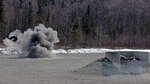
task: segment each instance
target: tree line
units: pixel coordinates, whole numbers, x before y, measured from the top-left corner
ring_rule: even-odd
[[[47,27],[51,27],[58,31],[59,39],[60,37],[60,42],[57,46],[72,47],[120,47],[143,48],[149,48],[150,46],[150,0],[0,0],[0,33],[1,37],[0,40],[2,41],[6,34],[16,29],[21,29],[19,30],[24,31],[28,28],[32,28],[40,23],[44,24]]]

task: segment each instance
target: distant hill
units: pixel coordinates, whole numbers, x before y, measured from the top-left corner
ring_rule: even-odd
[[[32,28],[40,23],[41,23],[45,24],[48,28],[48,26],[52,27],[58,31],[58,34],[61,41],[60,40],[59,46],[85,47],[120,47],[143,48],[149,48],[150,46],[150,0],[1,0],[3,3],[4,7],[0,6],[0,10],[2,9],[5,11],[0,11],[0,19],[4,17],[3,21],[0,20],[1,23],[5,21],[5,25],[0,24],[1,36],[2,37],[11,31],[18,29],[24,31],[28,28]]]

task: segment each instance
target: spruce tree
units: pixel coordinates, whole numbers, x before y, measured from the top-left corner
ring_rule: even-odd
[[[81,25],[80,20],[80,18],[78,17],[74,20],[73,29],[72,36],[73,40],[72,38],[73,42],[74,47],[75,46],[80,45],[83,41],[83,36],[82,29],[80,23]]]
[[[31,28],[33,27],[33,14],[32,3],[30,1],[29,3],[28,16],[28,21],[29,25],[28,23],[30,29]]]
[[[94,21],[91,15],[91,11],[90,13],[91,9],[89,5],[88,4],[87,10],[85,14],[85,16],[84,14],[82,21],[83,19],[83,30],[85,34],[87,37],[88,39],[90,35],[91,37],[91,33],[93,35],[95,31],[96,33]]]
[[[0,36],[4,37],[6,32],[5,24],[4,17],[4,9],[3,0],[0,0]]]
[[[44,10],[43,12],[44,2],[46,0],[38,0],[38,9],[36,17],[36,24],[43,23],[44,23]]]
[[[53,6],[54,4],[55,6],[55,0],[51,0]]]

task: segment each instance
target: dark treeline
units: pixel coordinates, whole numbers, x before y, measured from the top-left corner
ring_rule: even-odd
[[[40,23],[44,24],[47,27],[51,27],[58,31],[58,33],[60,40],[61,40],[59,44],[60,46],[85,47],[120,47],[143,48],[149,48],[150,46],[150,0],[0,0],[0,30],[1,40],[7,34],[12,31],[16,29],[19,29],[23,31],[27,29],[28,28],[32,28]]]

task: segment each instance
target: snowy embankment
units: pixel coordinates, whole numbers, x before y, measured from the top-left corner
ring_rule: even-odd
[[[101,49],[95,48],[84,49],[80,48],[82,49],[67,49],[69,50],[60,49],[51,51],[54,53],[105,53],[107,51],[111,51],[111,49],[105,49],[99,48]]]
[[[17,54],[20,53],[12,49],[6,48],[0,48],[0,54]]]
[[[57,54],[58,53],[104,53],[110,51],[132,51],[145,52],[150,52],[150,50],[149,49],[145,50],[131,49],[113,49],[99,48],[90,48],[86,49],[82,48],[84,49],[80,48],[82,49],[67,49],[69,50],[61,49],[53,50],[52,52]],[[0,54],[18,54],[21,52],[18,52],[9,48],[0,48]]]

